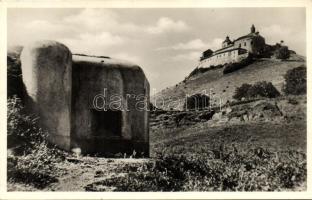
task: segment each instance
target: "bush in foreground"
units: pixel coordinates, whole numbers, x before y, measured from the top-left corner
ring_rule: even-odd
[[[281,46],[274,51],[274,56],[278,59],[285,60],[289,58],[290,56],[290,52],[287,46]]]
[[[37,188],[42,189],[52,182],[58,181],[55,177],[58,173],[54,164],[64,160],[64,153],[53,146],[49,146],[46,140],[46,133],[38,126],[36,117],[26,114],[19,98],[14,97],[9,99],[7,103],[8,109],[7,130],[8,128],[8,148],[10,152],[8,156],[8,171],[7,173],[9,182],[15,182],[32,185]]]
[[[25,113],[24,110],[21,99],[14,96],[13,98],[9,98],[7,102],[7,128],[8,148],[14,148],[14,150],[20,154],[26,154],[34,148],[36,144],[43,142],[47,136],[45,132],[38,126],[36,117]]]
[[[263,82],[257,82],[254,84],[242,84],[240,87],[236,88],[235,92],[233,96],[234,99],[240,100],[243,98],[248,99],[260,97],[273,98],[280,96],[280,95],[279,91],[275,88],[271,82],[261,81]]]
[[[14,55],[9,55],[7,58],[7,86],[8,84],[7,91],[7,95],[10,99],[11,98],[15,95],[20,98],[25,98],[26,94],[26,90],[22,79],[21,62],[20,63],[19,55],[17,56],[18,55],[12,56]]]
[[[306,81],[307,76],[306,67],[302,66],[296,68],[288,70],[284,77],[285,79],[285,84],[283,88],[283,92],[288,95],[290,94],[295,95],[306,94],[307,88],[307,79]]]
[[[209,96],[208,96],[204,94],[198,94],[200,93],[187,97],[186,101],[184,105],[184,109],[186,110],[191,109],[196,109],[194,110],[203,109],[209,107],[210,100]]]
[[[237,63],[233,63],[227,64],[225,65],[223,70],[223,74],[231,73],[245,67],[249,65],[253,62],[253,59],[251,55],[248,56],[248,57],[244,59]]]
[[[306,156],[304,153],[295,151],[281,152],[271,152],[265,149],[261,148],[250,149],[249,151],[242,151],[234,146],[232,149],[226,149],[220,146],[220,148],[212,150],[203,155],[195,154],[163,154],[154,162],[143,164],[135,169],[124,169],[130,173],[125,177],[119,177],[108,179],[90,184],[84,188],[88,191],[98,191],[104,188],[100,186],[111,186],[116,188],[116,191],[277,191],[296,188],[306,181],[307,170],[306,167]]]
[[[28,150],[30,151],[28,154],[19,156],[13,155],[9,155],[7,160],[8,162],[8,172],[7,170],[8,181],[12,183],[16,182],[19,183],[30,185],[34,187],[39,189],[43,189],[51,183],[58,181],[56,177],[59,172],[56,167],[56,163],[63,162],[64,158],[61,151],[57,149],[49,147],[45,142],[38,144],[34,149]]]

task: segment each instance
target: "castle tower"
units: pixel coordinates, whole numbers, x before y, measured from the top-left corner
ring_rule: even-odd
[[[226,38],[222,43],[222,47],[226,47],[232,43],[232,42],[229,38],[229,36],[226,36]]]
[[[252,24],[251,29],[251,33],[255,33],[255,28],[254,24]]]

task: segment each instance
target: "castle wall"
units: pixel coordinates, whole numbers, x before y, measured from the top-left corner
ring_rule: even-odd
[[[244,38],[246,39],[242,39],[234,42],[235,49],[236,48],[240,48],[238,47],[245,49],[249,52],[252,53],[253,49],[252,40],[253,42],[252,38]]]
[[[222,65],[227,63],[231,63],[238,62],[244,58],[245,58],[249,55],[247,53],[243,54],[239,54],[239,50],[237,49],[235,50],[221,53],[205,59],[200,62],[198,66],[199,67],[208,68],[212,66]]]
[[[249,37],[235,41],[234,44],[235,48],[236,48],[240,47],[245,49],[249,52],[256,55],[260,53],[262,53],[261,52],[265,45],[265,39],[260,36],[256,36],[252,37]]]
[[[238,62],[249,55],[247,54],[250,53],[257,55],[261,54],[263,49],[265,46],[265,41],[263,37],[259,36],[248,36],[237,40],[232,44],[229,47],[226,42],[222,42],[222,48],[224,48],[225,49],[220,49],[214,52],[212,56],[201,60],[198,66],[199,67],[209,68],[210,66],[214,65],[214,66],[218,65],[222,65],[228,63]],[[245,49],[248,53],[242,55],[237,48]]]

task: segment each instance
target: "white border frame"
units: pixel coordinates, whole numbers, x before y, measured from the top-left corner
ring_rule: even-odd
[[[307,123],[307,166],[308,170],[307,191],[301,192],[6,192],[7,157],[6,150],[6,128],[7,124],[6,115],[7,111],[6,102],[6,94],[7,82],[6,78],[7,32],[7,8],[32,8],[36,7],[45,8],[83,8],[88,7],[107,8],[191,8],[214,7],[306,7],[306,30],[307,42],[306,46],[307,58],[307,100],[307,122],[312,122],[311,97],[311,78],[312,34],[312,0],[256,0],[252,1],[242,0],[182,0],[161,1],[151,0],[105,0],[101,1],[97,0],[49,0],[0,0],[0,82],[0,148],[0,199],[101,199],[195,199],[266,199],[278,199],[282,198],[287,199],[308,199],[312,198],[311,165],[311,128],[312,124]]]

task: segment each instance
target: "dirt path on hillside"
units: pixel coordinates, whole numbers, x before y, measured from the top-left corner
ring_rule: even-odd
[[[135,169],[140,166],[144,163],[151,161],[151,159],[113,159],[93,157],[88,157],[86,156],[77,158],[73,157],[66,158],[64,162],[57,164],[58,173],[55,175],[59,182],[52,183],[45,188],[41,190],[27,184],[15,183],[8,183],[7,187],[9,191],[79,191],[81,192],[86,191],[86,187],[89,185],[102,181],[102,180],[126,175],[131,169]],[[108,187],[101,185],[96,188],[100,191],[114,191],[115,187]]]
[[[125,176],[127,173],[127,167],[132,166],[137,166],[149,161],[148,159],[110,159],[106,158],[86,157],[79,158],[67,158],[65,162],[59,164],[58,168],[63,171],[63,175],[57,178],[59,181],[50,185],[46,190],[59,191],[85,191],[85,187],[90,184],[94,183],[110,178],[121,176]],[[113,191],[115,189],[112,187],[108,187],[106,188],[101,188],[101,190],[109,191]]]

